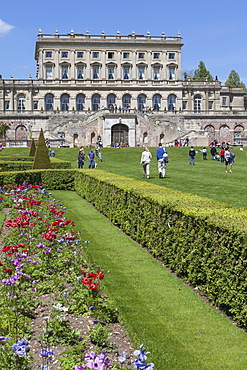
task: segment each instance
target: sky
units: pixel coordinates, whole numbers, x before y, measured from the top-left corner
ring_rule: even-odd
[[[202,60],[213,77],[217,76],[223,86],[232,69],[239,74],[241,80],[247,85],[247,55],[246,34],[247,0],[241,0],[209,0],[205,2],[196,0],[179,0],[175,1],[159,0],[152,1],[142,0],[127,0],[119,2],[96,0],[92,1],[86,0],[43,0],[39,2],[31,0],[10,0],[1,2],[0,15],[0,73],[3,79],[9,79],[11,75],[15,79],[28,79],[30,74],[34,80],[36,76],[36,62],[34,58],[35,44],[37,40],[38,30],[41,29],[43,34],[54,34],[56,29],[62,34],[67,34],[73,29],[75,33],[86,33],[87,28],[92,35],[100,35],[103,29],[106,35],[116,35],[117,31],[122,35],[128,35],[134,30],[136,34],[145,34],[149,31],[151,36],[160,36],[164,31],[167,36],[176,36],[180,30],[183,44],[182,51],[182,72],[188,72],[196,69]]]

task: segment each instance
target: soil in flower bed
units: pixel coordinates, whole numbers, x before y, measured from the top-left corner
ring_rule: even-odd
[[[91,343],[87,335],[88,330],[94,325],[92,317],[82,316],[74,316],[71,314],[66,313],[66,319],[70,322],[72,330],[80,330],[82,341],[85,340],[88,344],[85,349],[84,353],[88,353],[92,351],[103,352],[107,353],[108,357],[116,362],[118,355],[122,355],[123,351],[125,351],[130,354],[134,351],[131,341],[124,327],[119,323],[110,324],[108,328],[111,333],[109,340],[109,347],[104,347],[100,349]],[[35,312],[36,318],[31,322],[32,334],[31,338],[29,341],[30,351],[34,359],[34,363],[30,366],[32,370],[40,369],[43,363],[42,357],[39,355],[42,349],[41,339],[48,315],[51,311],[52,306],[57,303],[53,299],[51,294],[46,294],[41,297],[41,301]],[[51,345],[49,349],[54,351],[53,361],[49,366],[53,369],[62,369],[58,360],[63,352],[67,349],[67,346],[57,345]]]

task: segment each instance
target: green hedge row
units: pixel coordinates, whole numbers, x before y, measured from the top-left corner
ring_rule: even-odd
[[[24,157],[24,161],[18,160],[19,161],[8,160],[0,161],[0,171],[16,171],[31,170],[33,166],[33,162],[29,156],[29,161],[27,161]],[[67,169],[71,168],[71,163],[68,161],[63,161],[55,158],[51,158],[51,164],[53,169]]]
[[[151,184],[122,177],[100,171],[85,170],[75,172],[75,188],[78,194],[90,202],[100,211],[135,240],[148,249],[154,256],[162,261],[186,281],[192,284],[207,295],[211,302],[219,307],[229,314],[241,325],[247,326],[247,211],[230,207],[216,202]]]
[[[74,186],[75,170],[69,169],[48,169],[46,170],[40,170],[24,171],[16,172],[18,171],[8,172],[0,172],[0,186],[4,186],[5,184],[12,185],[22,184],[23,182],[27,182],[31,184],[37,185],[44,184],[47,189],[73,190],[76,188]]]

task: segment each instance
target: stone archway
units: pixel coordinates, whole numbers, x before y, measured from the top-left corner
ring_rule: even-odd
[[[127,125],[121,124],[116,124],[112,126],[111,131],[111,145],[115,147],[118,143],[122,144],[124,146],[128,145],[129,141],[129,129]]]
[[[20,125],[16,127],[15,134],[15,140],[26,140],[28,139],[27,134],[27,130],[25,126],[24,125]]]
[[[210,125],[206,126],[204,129],[204,131],[207,132],[209,141],[209,143],[213,142],[215,139],[215,130],[214,126]]]
[[[222,125],[219,130],[219,139],[220,143],[225,142],[225,143],[233,141],[231,140],[231,138],[232,140],[229,127],[226,125]]]

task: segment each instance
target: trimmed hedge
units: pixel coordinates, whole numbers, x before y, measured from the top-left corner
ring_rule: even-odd
[[[15,171],[11,172],[0,172],[0,186],[3,186],[4,184],[13,185],[22,184],[23,182],[27,182],[31,184],[37,185],[44,184],[48,190],[54,189],[67,190],[74,190],[74,180],[75,170],[63,169],[47,169],[43,170],[39,170],[23,171],[19,172]]]
[[[175,191],[148,183],[134,180],[101,171],[84,170],[75,172],[75,188],[78,194],[91,203],[132,238],[148,249],[154,256],[158,258],[185,280],[204,292],[211,301],[233,317],[241,325],[247,326],[247,235],[247,210],[238,209],[193,195]]]
[[[24,157],[20,157],[18,160],[14,161],[12,157],[7,158],[9,159],[0,160],[0,171],[16,171],[31,170],[33,166],[33,160],[29,157],[28,156],[28,160]],[[55,158],[51,158],[51,165],[53,169],[67,169],[71,168],[71,164],[69,161],[65,161]],[[23,159],[23,161],[20,160]]]

